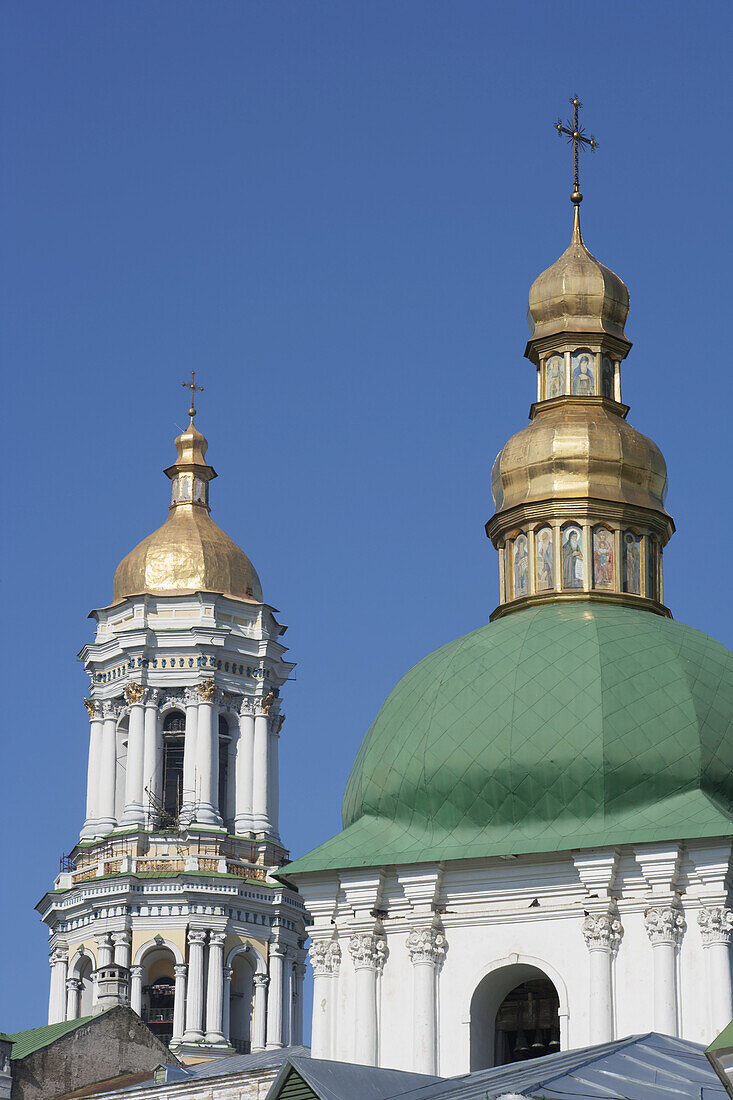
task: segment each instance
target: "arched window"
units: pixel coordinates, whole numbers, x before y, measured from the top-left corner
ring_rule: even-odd
[[[518,964],[502,967],[490,972],[480,981],[473,994],[470,1010],[470,1069],[476,1070],[523,1060],[554,1052],[560,1049],[560,999],[555,985],[540,968],[529,964]]]
[[[173,978],[165,974],[154,979],[152,983],[143,987],[143,994],[147,999],[143,1007],[142,1017],[150,1029],[163,1043],[168,1043],[172,1037],[173,1027],[175,983]]]
[[[185,717],[180,711],[171,711],[165,717],[163,727],[163,808],[164,814],[163,827],[173,825],[177,820],[182,802],[183,790],[183,773]]]
[[[229,751],[230,740],[228,723],[224,716],[220,715],[218,721],[219,744],[218,802],[219,812],[225,820],[227,816],[227,794]]]

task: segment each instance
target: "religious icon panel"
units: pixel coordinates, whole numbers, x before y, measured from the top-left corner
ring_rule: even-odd
[[[514,594],[515,598],[528,594],[528,541],[526,535],[520,533],[514,541],[513,548],[513,566]]]
[[[628,531],[623,534],[623,591],[632,594],[641,594],[641,537],[634,532]]]
[[[554,355],[548,358],[545,367],[545,399],[550,399],[565,394],[565,370],[563,357],[559,355]]]
[[[573,353],[572,362],[572,394],[582,396],[587,396],[595,393],[595,374],[593,354],[587,350],[580,350]]]
[[[614,367],[613,362],[608,356],[604,356],[602,360],[601,379],[601,388],[603,396],[610,398],[614,398]]]
[[[611,590],[614,588],[614,556],[613,533],[605,527],[596,527],[593,532],[593,584],[595,588]]]
[[[562,557],[563,589],[578,589],[583,587],[583,568],[582,535],[581,529],[577,526],[572,525],[564,528],[562,534]]]
[[[536,588],[538,592],[554,589],[553,560],[553,533],[551,527],[543,527],[536,534]]]

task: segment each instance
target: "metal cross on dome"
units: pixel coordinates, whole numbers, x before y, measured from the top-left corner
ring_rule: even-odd
[[[181,384],[184,388],[188,388],[191,392],[191,403],[187,414],[192,418],[196,415],[196,411],[194,403],[195,393],[196,391],[203,392],[204,387],[195,384],[195,373],[192,369],[191,374],[191,382],[182,382]]]
[[[598,145],[593,135],[587,137],[579,121],[579,110],[583,105],[576,95],[569,99],[574,108],[573,120],[564,125],[559,117],[555,126],[559,136],[563,134],[568,135],[568,144],[572,143],[574,147],[574,190],[571,198],[573,203],[577,205],[583,200],[579,188],[579,152],[581,145],[587,145],[594,153]]]

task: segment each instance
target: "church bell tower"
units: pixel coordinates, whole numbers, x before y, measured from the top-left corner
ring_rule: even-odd
[[[274,608],[264,601],[259,578],[247,555],[210,519],[209,488],[217,473],[206,461],[207,441],[195,425],[195,380],[192,374],[190,424],[175,442],[178,457],[165,472],[172,484],[168,519],[124,558],[115,572],[112,604],[91,613],[97,632],[80,654],[91,681],[84,703],[90,721],[86,813],[78,841],[62,862],[61,874],[37,907],[50,932],[50,1024],[92,1014],[116,1000],[125,1001],[182,1057],[191,1060],[301,1043],[304,916],[300,897],[270,876],[288,859],[278,828],[278,746],[284,721],[280,693],[292,670]]]

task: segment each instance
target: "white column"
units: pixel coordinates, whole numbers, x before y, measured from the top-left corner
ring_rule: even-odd
[[[112,942],[108,933],[101,933],[95,937],[97,948],[97,969],[111,964],[114,960],[114,954]]]
[[[197,728],[198,706],[198,694],[195,688],[187,688],[185,694],[185,731],[182,788],[182,804],[180,812],[180,819],[186,824],[193,819],[195,804],[197,800],[196,779]]]
[[[96,831],[100,835],[110,831],[116,826],[115,811],[116,750],[116,737],[117,705],[111,701],[107,701],[102,704],[103,721],[99,773],[99,796],[97,826]]]
[[[80,1009],[82,986],[82,980],[73,978],[67,978],[66,983],[67,998],[66,1003],[66,1020],[74,1020],[80,1017]]]
[[[235,790],[236,794],[235,823],[235,831],[237,835],[245,835],[253,830],[252,805],[254,726],[254,717],[250,699],[244,699],[239,718],[239,733],[236,750],[236,773]]]
[[[225,933],[212,931],[209,935],[207,977],[206,1022],[206,1043],[224,1044],[225,1040],[222,1029],[223,968],[223,947],[225,939]]]
[[[204,946],[207,933],[203,930],[191,929],[188,934],[189,953],[187,994],[186,999],[186,1025],[184,1037],[184,1042],[202,1042],[204,1037],[202,1028],[203,1018],[203,984],[204,962]]]
[[[648,908],[645,913],[645,926],[653,949],[654,1027],[655,1032],[675,1037],[678,1030],[677,1011],[676,964],[676,952],[685,928],[684,916],[679,908],[673,905],[664,904]]]
[[[257,833],[270,833],[270,822],[268,816],[269,751],[269,734],[268,729],[269,719],[266,713],[256,713],[254,721],[253,780],[253,831]]]
[[[140,965],[131,966],[130,999],[130,1007],[140,1016],[142,1013],[142,981],[143,967]]]
[[[195,819],[197,823],[217,826],[221,826],[222,822],[218,807],[219,742],[217,720],[217,710],[214,704],[216,691],[213,681],[206,681],[198,685],[200,699],[197,720],[196,781],[198,789],[198,798],[196,806]]]
[[[296,962],[294,969],[293,1014],[293,1025],[291,1035],[291,1045],[302,1045],[303,1039],[303,980],[305,976],[306,970],[305,964],[301,962]]]
[[[137,683],[129,683],[124,692],[130,705],[128,731],[128,740],[125,785],[125,805],[121,822],[126,825],[145,824],[145,811],[142,802],[144,754],[144,709],[143,700],[145,689]]]
[[[269,993],[267,1003],[267,1040],[266,1045],[268,1049],[279,1048],[283,1046],[283,997],[285,946],[279,943],[271,943],[269,949]]]
[[[353,960],[355,972],[355,1063],[376,1066],[377,1058],[377,1026],[376,981],[377,970],[382,967],[386,953],[386,942],[373,932],[354,934],[349,941],[349,950]]]
[[[267,992],[269,981],[268,975],[263,973],[255,973],[253,977],[254,991],[254,1001],[252,1027],[252,1039],[251,1048],[252,1052],[264,1050],[266,1046],[266,1026],[267,1014],[266,1010]]]
[[[333,969],[331,963],[330,950],[334,941],[324,940],[314,940],[308,950],[314,976],[311,1054],[312,1058],[329,1059],[331,1054],[332,981]]]
[[[288,1046],[292,1044],[292,1029],[293,995],[294,981],[292,952],[288,950],[284,961],[283,972],[284,979],[283,986],[282,1037],[282,1046]]]
[[[111,936],[113,947],[113,960],[116,964],[126,968],[130,968],[131,958],[131,934],[129,930],[123,930],[118,932],[113,932]]]
[[[269,746],[269,781],[267,817],[270,823],[271,831],[275,837],[279,837],[279,744],[280,730],[284,721],[284,716],[275,715],[270,719]]]
[[[87,779],[86,819],[82,831],[82,837],[93,837],[97,831],[96,825],[99,814],[98,808],[99,798],[99,781],[101,761],[103,730],[103,722],[100,704],[86,698],[85,702],[90,720],[90,736]]]
[[[172,1040],[180,1043],[183,1038],[186,1002],[186,980],[187,968],[186,964],[175,964],[174,969],[175,980],[174,995],[174,1008]]]
[[[66,987],[68,964],[68,953],[66,949],[56,948],[50,956],[51,972],[48,1024],[63,1022],[66,1017]]]
[[[707,985],[709,1004],[709,1033],[711,1037],[720,1033],[733,1016],[733,991],[731,983],[731,966],[730,947],[733,934],[733,910],[725,907],[708,908],[703,906],[698,916],[705,958]]]
[[[442,932],[431,924],[424,927],[411,929],[407,937],[407,947],[413,966],[413,1071],[433,1075],[437,1073],[437,1040],[436,972],[445,954],[445,938]]]
[[[149,795],[159,802],[162,796],[162,735],[158,709],[159,692],[154,690],[148,690],[145,699],[144,734],[143,800],[143,804],[146,811],[146,820],[150,802]]]
[[[619,944],[623,930],[620,921],[610,912],[589,914],[583,919],[582,930],[589,953],[590,986],[589,991],[589,1036],[591,1044],[599,1044],[611,1041],[613,1037],[613,1013],[611,971],[612,956]]]
[[[231,1017],[231,985],[233,974],[233,968],[230,966],[225,966],[223,972],[224,981],[223,986],[222,1025],[222,1031],[225,1042],[230,1043]]]

